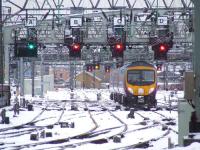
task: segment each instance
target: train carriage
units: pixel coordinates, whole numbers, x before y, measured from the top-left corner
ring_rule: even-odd
[[[110,87],[111,93],[110,97],[114,100],[127,106],[134,107],[142,106],[150,108],[152,107],[156,107],[157,103],[156,99],[155,98],[156,93],[157,81],[156,68],[151,64],[144,61],[139,61],[128,64],[112,72],[110,78]]]

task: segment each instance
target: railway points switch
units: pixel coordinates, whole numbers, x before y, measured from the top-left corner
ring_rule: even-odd
[[[52,132],[48,132],[50,131],[46,132],[46,137],[52,137],[52,135],[53,137]]]
[[[121,137],[119,136],[114,136],[113,138],[113,142],[116,143],[121,143]]]
[[[30,136],[30,140],[36,141],[39,140],[39,134],[37,133],[32,133]]]
[[[116,105],[115,110],[121,110],[121,106],[120,105]]]
[[[10,122],[9,117],[5,117],[5,124],[9,124]]]
[[[71,122],[70,127],[73,128],[75,127],[75,123],[73,122]]]
[[[78,111],[78,109],[76,105],[71,105],[71,110],[76,111]]]
[[[63,128],[68,128],[69,127],[69,123],[67,122],[60,122],[60,127]]]
[[[101,93],[97,93],[97,101],[101,100]]]
[[[61,122],[59,123],[61,128],[74,128],[75,127],[75,123],[74,122],[68,123],[70,122]]]
[[[40,138],[45,138],[46,134],[45,135],[45,130],[42,130],[40,133]]]
[[[48,124],[47,129],[53,129],[54,127],[54,125],[49,125]]]
[[[28,111],[33,111],[33,105],[32,104],[29,104],[27,105]]]
[[[131,107],[130,112],[128,115],[128,118],[135,118],[134,113],[134,109],[132,108]]]

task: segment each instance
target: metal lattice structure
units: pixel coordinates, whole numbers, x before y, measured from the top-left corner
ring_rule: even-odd
[[[36,18],[37,21],[34,27],[37,31],[39,47],[39,56],[35,59],[24,59],[24,61],[39,61],[43,60],[45,64],[62,63],[70,61],[68,48],[64,44],[64,37],[66,32],[71,32],[71,27],[69,23],[70,19],[74,17],[78,17],[84,19],[80,29],[83,34],[83,40],[84,46],[82,50],[82,56],[80,60],[85,60],[87,62],[94,59],[94,55],[103,63],[109,63],[113,61],[108,43],[108,34],[113,34],[114,22],[114,17],[125,18],[125,25],[123,26],[123,30],[126,34],[126,41],[127,47],[125,52],[123,61],[146,60],[153,60],[153,53],[149,44],[150,34],[156,35],[157,29],[164,26],[158,26],[157,22],[152,20],[160,16],[167,16],[169,32],[173,32],[174,40],[173,38],[174,46],[169,52],[169,61],[181,61],[186,59],[191,61],[192,39],[193,32],[190,31],[191,23],[191,17],[193,14],[193,3],[189,0],[19,0],[5,0],[3,3],[3,22],[4,42],[5,52],[9,51],[10,53],[6,55],[6,62],[8,62],[8,57],[10,57],[10,64],[16,64],[19,59],[14,57],[14,39],[16,35],[19,38],[26,38],[28,28],[25,24],[29,18]],[[90,49],[86,48],[86,45],[90,45]],[[114,62],[120,61],[122,60],[114,60]],[[43,48],[44,44],[47,48]],[[166,39],[160,39],[161,41]]]
[[[189,22],[188,13],[193,13],[192,10],[193,5],[191,1],[185,0],[113,0],[43,0],[23,0],[19,2],[14,0],[8,0],[3,2],[3,21],[6,33],[5,38],[5,44],[8,45],[13,43],[14,34],[17,30],[17,36],[22,37],[27,37],[27,27],[24,25],[28,18],[32,17],[37,19],[37,24],[36,28],[38,32],[38,39],[41,44],[46,44],[53,43],[58,45],[63,43],[64,34],[66,30],[70,29],[70,27],[67,23],[72,16],[93,20],[90,22],[85,21],[81,29],[84,34],[84,43],[97,46],[107,44],[107,38],[108,30],[113,28],[113,17],[118,16],[124,16],[126,19],[126,24],[124,29],[127,33],[126,40],[128,44],[133,44],[133,50],[138,47],[134,45],[144,45],[143,49],[147,48],[149,41],[149,32],[155,32],[157,27],[155,22],[150,22],[146,17],[151,17],[150,15],[155,12],[159,12],[159,15],[171,16],[169,23],[170,32],[174,32],[174,43],[179,47],[183,47],[186,49],[191,49],[191,44],[187,44],[192,42],[192,35],[189,31]],[[59,46],[55,49],[49,48],[43,52],[50,55],[56,51],[56,54],[60,55]],[[127,50],[128,55],[132,51]],[[96,17],[99,21],[94,21]],[[66,49],[65,47],[60,49]],[[128,60],[132,58],[127,58]]]

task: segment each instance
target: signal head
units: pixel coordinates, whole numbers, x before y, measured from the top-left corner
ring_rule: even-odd
[[[110,72],[110,66],[105,66],[105,72],[108,73]]]
[[[162,64],[156,64],[157,71],[162,71]]]
[[[68,46],[69,52],[69,56],[72,57],[76,57],[81,58],[81,54],[82,44],[78,43],[73,43],[69,45]]]
[[[72,44],[72,50],[75,51],[80,51],[81,49],[81,45],[77,43],[73,43],[75,44]]]
[[[86,69],[88,72],[92,72],[93,70],[93,65],[92,64],[88,64],[86,65]]]
[[[100,64],[96,63],[98,64],[94,64],[94,69],[96,70],[100,70]]]
[[[34,50],[36,47],[36,43],[30,42],[28,42],[27,47],[29,50]]]
[[[165,44],[160,44],[159,47],[159,51],[162,52],[166,52],[168,50],[168,46]]]
[[[157,60],[167,60],[167,54],[169,49],[169,45],[166,43],[160,43],[160,44],[152,46],[152,48],[154,51],[154,59]]]
[[[125,47],[123,43],[117,43],[117,45],[116,43],[114,47],[117,52],[123,52]]]
[[[99,66],[97,64],[95,67],[95,70],[98,70],[99,68]]]

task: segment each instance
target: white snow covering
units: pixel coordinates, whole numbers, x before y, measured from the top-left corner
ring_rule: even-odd
[[[35,126],[39,127],[51,124],[57,122],[62,111],[58,109],[64,107],[64,102],[62,106],[58,106],[56,102],[58,100],[75,100],[79,98],[89,101],[97,101],[97,93],[101,93],[101,98],[100,103],[109,105],[109,94],[110,94],[108,89],[103,90],[91,89],[89,90],[77,89],[72,92],[68,89],[60,89],[56,91],[48,91],[44,98],[37,97],[25,96],[26,99],[33,103],[38,101],[42,104],[34,105],[34,111],[29,111],[25,108],[21,108],[19,115],[13,116],[12,106],[6,107],[6,114],[10,119],[10,124],[0,124],[0,130],[4,128],[15,126],[26,123],[34,119],[42,110],[49,101],[56,101],[48,108],[54,108],[54,110],[45,111],[37,120],[42,120],[35,123]],[[126,131],[124,139],[123,137],[120,143],[115,143],[109,138],[108,143],[100,144],[96,145],[96,144],[89,143],[78,146],[75,149],[86,149],[90,150],[97,149],[113,149],[126,146],[132,144],[144,141],[153,138],[159,138],[167,132],[162,130],[162,126],[158,124],[156,127],[150,127],[143,130],[133,131],[139,128],[146,127],[140,123],[145,119],[136,113],[134,119],[127,118],[129,111],[119,110],[111,111],[122,120],[125,121],[128,126],[128,131]],[[55,125],[53,129],[47,129],[44,131],[52,131],[53,137],[44,138],[40,138],[39,141],[45,141],[50,139],[57,139],[67,137],[71,137],[75,135],[83,133],[88,131],[95,127],[93,123],[90,118],[90,115],[88,111],[82,111],[81,108],[85,106],[79,106],[80,111],[74,111],[70,110],[71,103],[65,103],[66,110],[61,118],[60,122],[64,122],[66,121],[70,123],[75,122],[75,128],[61,128],[59,124]],[[97,107],[96,109],[90,113],[95,116],[95,120],[99,125],[95,131],[97,132],[103,131],[110,127],[115,128],[109,133],[105,133],[106,135],[108,137],[116,134],[123,130],[124,128],[121,123],[109,115],[111,114],[105,111],[101,112]],[[9,149],[10,146],[14,145],[18,145],[32,143],[36,142],[30,140],[30,134],[22,136],[9,138],[9,133],[8,135],[5,130],[5,135],[0,134],[0,143],[5,143],[0,148],[4,148]],[[175,132],[170,132],[166,137],[162,138],[157,141],[151,143],[151,146],[147,149],[151,150],[168,149],[168,139],[170,138],[172,142],[176,145],[178,144],[178,136]],[[183,92],[179,91],[171,97],[172,92],[168,91],[158,91],[156,98],[161,102],[168,102],[170,98],[173,99],[174,105],[178,105],[177,104],[178,99],[183,98]],[[162,117],[159,115],[157,115],[150,111],[144,111],[140,110],[139,113],[150,119],[146,121],[147,125],[145,126],[149,126],[153,125],[151,120],[157,121],[161,121]],[[166,116],[175,120],[176,124],[175,126],[170,126],[171,129],[178,131],[178,111],[170,111],[157,111]],[[49,149],[58,149],[57,146],[61,146],[67,143],[63,143],[59,144],[45,144],[40,146],[27,148],[25,149],[47,149],[49,146]],[[200,144],[198,143],[194,143],[189,146],[185,147],[178,147],[172,149],[174,150],[199,150]],[[77,140],[70,142],[75,145],[81,140]],[[82,141],[86,141],[89,139],[81,139]],[[101,134],[97,137],[105,136]],[[12,100],[16,97],[12,96]],[[75,148],[66,148],[69,149],[73,149]],[[70,96],[73,94],[73,98]],[[95,102],[94,107],[95,109]]]

